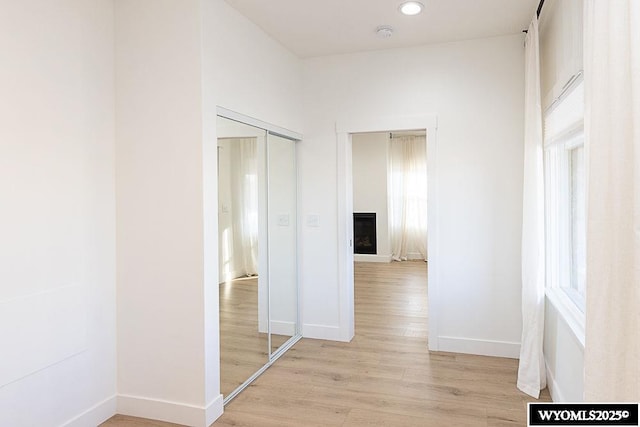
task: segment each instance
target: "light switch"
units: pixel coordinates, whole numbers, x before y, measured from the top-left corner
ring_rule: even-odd
[[[278,225],[281,226],[285,227],[289,226],[289,215],[287,214],[279,214],[278,217]]]
[[[319,227],[320,225],[320,216],[316,214],[311,214],[307,216],[307,226],[310,227]]]

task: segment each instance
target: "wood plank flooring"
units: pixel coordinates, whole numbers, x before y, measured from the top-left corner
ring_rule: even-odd
[[[268,361],[268,353],[267,334],[258,332],[258,312],[257,308],[258,294],[257,277],[223,283],[219,285],[220,317],[220,324],[221,394],[228,395]]]
[[[302,340],[253,384],[225,408],[225,413],[213,426],[486,426],[526,426],[526,401],[534,400],[516,389],[517,360],[447,353],[428,353],[427,348],[427,313],[426,264],[422,262],[389,263],[355,263],[356,336],[349,344],[315,340]],[[546,390],[542,400],[550,400]]]
[[[268,361],[268,347],[267,334],[258,332],[258,277],[250,277],[219,284],[220,321],[221,393],[226,396],[239,386]],[[276,349],[291,337],[272,334],[272,348]]]
[[[448,353],[431,353],[427,350],[426,265],[423,261],[387,264],[355,263],[356,336],[350,343],[303,339],[225,408],[225,413],[213,426],[297,426],[470,426],[501,427],[526,425],[526,402],[534,400],[516,389],[517,360]],[[127,419],[121,417],[118,423],[104,425],[122,427],[161,426],[165,424],[126,424]],[[551,400],[545,389],[541,400]]]

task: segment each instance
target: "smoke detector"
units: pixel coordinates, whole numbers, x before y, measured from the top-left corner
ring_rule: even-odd
[[[393,34],[393,28],[390,26],[384,25],[376,28],[376,33],[378,37],[385,38],[390,38]]]

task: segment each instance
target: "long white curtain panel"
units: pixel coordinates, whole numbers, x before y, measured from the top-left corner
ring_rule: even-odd
[[[390,138],[389,147],[389,166],[388,171],[389,201],[389,222],[392,259],[397,261],[405,260],[412,254],[418,254],[422,259],[427,260],[427,177],[426,136],[419,135],[417,136],[403,136]]]
[[[525,52],[525,126],[524,149],[523,214],[522,243],[522,313],[523,325],[517,386],[522,391],[536,398],[539,397],[540,390],[546,387],[546,375],[543,348],[545,287],[544,206],[544,183],[542,113],[541,104],[538,26],[537,18],[535,15],[527,32]]]
[[[234,212],[238,212],[234,219],[234,234],[238,237],[241,253],[240,259],[238,259],[236,267],[242,274],[250,276],[258,274],[258,249],[259,197],[258,192],[259,190],[257,144],[256,138],[236,138],[233,142],[232,160],[234,168],[232,172]]]
[[[584,28],[585,36],[585,144],[588,164],[587,219],[586,329],[585,334],[585,401],[640,401],[640,0],[586,0]]]

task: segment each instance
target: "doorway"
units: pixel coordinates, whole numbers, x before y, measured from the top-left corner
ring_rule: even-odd
[[[427,146],[426,129],[406,131],[363,133],[352,134],[352,175],[354,212],[354,260],[364,262],[382,262],[414,260],[427,261]]]
[[[429,315],[428,348],[434,351],[438,350],[438,274],[438,226],[437,203],[438,190],[437,149],[437,118],[433,116],[412,116],[414,117],[374,118],[343,123],[338,122],[336,126],[337,132],[338,198],[338,211],[339,215],[338,228],[339,235],[338,260],[338,267],[340,290],[340,323],[341,339],[347,341],[354,337],[355,331],[355,303],[353,222],[352,217],[354,210],[353,177],[353,135],[361,133],[414,131],[418,129],[425,129],[427,143],[427,168],[429,172],[427,191],[431,203],[427,203],[427,222],[429,226],[429,238],[425,245],[429,260],[429,268],[424,279],[418,279],[428,290],[428,309]],[[424,321],[426,329],[426,317]]]
[[[358,336],[369,335],[373,332],[399,342],[403,339],[426,345],[427,329],[427,174],[426,160],[427,142],[425,128],[407,131],[357,133],[351,135],[352,151],[354,274],[355,329]]]

